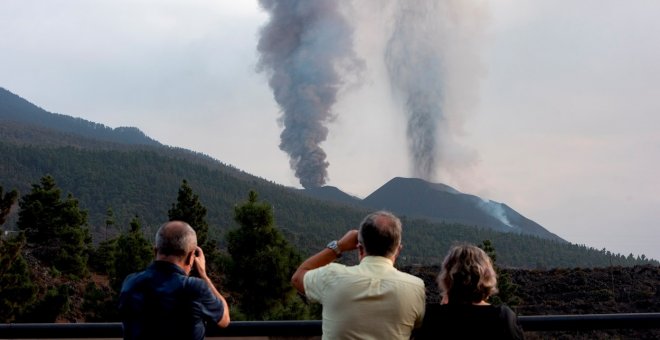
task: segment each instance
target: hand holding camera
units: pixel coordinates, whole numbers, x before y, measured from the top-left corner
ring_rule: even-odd
[[[202,249],[198,246],[195,251],[194,256],[195,254],[194,263],[194,268],[199,277],[204,278],[207,276],[206,273],[206,262],[204,254]]]

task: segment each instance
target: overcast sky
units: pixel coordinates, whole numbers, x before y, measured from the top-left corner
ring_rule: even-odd
[[[653,0],[616,1],[611,0],[519,1],[473,2],[467,13],[479,24],[469,55],[462,56],[460,48],[453,52],[458,60],[470,60],[478,81],[455,86],[452,107],[461,112],[452,142],[444,147],[436,181],[508,205],[568,241],[622,253],[645,254],[660,260],[660,114],[660,2]],[[256,73],[258,31],[269,19],[255,1],[92,0],[0,0],[0,85],[49,111],[79,117],[111,126],[135,126],[162,143],[197,150],[258,176],[286,185],[299,187],[285,153],[279,150],[280,112],[263,73]],[[378,14],[381,1],[362,1],[350,10],[355,26],[355,50],[367,63],[360,81],[343,89],[333,110],[337,117],[328,125],[329,137],[322,145],[330,162],[328,184],[363,198],[395,176],[411,177],[406,147],[404,122],[385,79],[381,50],[387,38],[385,16]],[[460,84],[463,70],[456,68],[452,84]]]

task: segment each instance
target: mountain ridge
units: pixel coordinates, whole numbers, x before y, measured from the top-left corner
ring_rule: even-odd
[[[475,195],[463,193],[443,183],[434,183],[416,178],[395,177],[380,187],[363,199],[346,194],[338,188],[330,186],[300,190],[303,194],[337,203],[350,204],[356,204],[369,209],[380,209],[392,211],[398,215],[423,218],[431,221],[453,223],[489,228],[502,232],[510,232],[527,234],[562,242],[567,242],[535,222],[524,216],[505,204],[485,199]]]
[[[376,208],[384,208],[400,214],[404,214],[422,217],[437,221],[451,222],[490,228],[504,232],[517,232],[560,241],[565,241],[533,221],[525,217],[505,204],[485,199],[475,195],[463,193],[447,185],[440,183],[432,183],[424,180],[396,177],[386,183],[364,199],[365,206]]]
[[[93,122],[80,118],[76,118],[62,114],[49,112],[0,86],[0,111],[3,113],[1,117],[3,120],[29,124],[39,127],[53,130],[57,130],[103,141],[112,142],[122,144],[131,144],[161,146],[162,144],[155,140],[149,137],[136,127],[118,127],[113,129],[103,124]]]
[[[355,197],[343,193],[337,188],[328,190],[340,196],[347,195],[348,202],[337,202],[330,204],[325,200],[302,194],[298,189],[287,187],[252,175],[200,153],[160,144],[156,145],[112,143],[57,130],[58,125],[49,128],[3,119],[7,110],[2,100],[13,100],[0,95],[0,152],[4,157],[0,167],[1,185],[6,188],[17,188],[23,194],[45,174],[52,174],[64,193],[72,193],[88,213],[90,226],[97,241],[102,240],[107,231],[104,223],[108,207],[114,210],[119,230],[125,227],[136,214],[142,219],[146,234],[152,233],[167,215],[167,210],[176,198],[176,190],[185,178],[209,211],[208,220],[219,246],[223,247],[223,235],[236,226],[232,217],[233,207],[246,199],[249,190],[256,190],[261,200],[273,206],[278,226],[289,240],[304,253],[312,254],[322,248],[329,240],[339,237],[348,229],[355,228],[364,215],[373,209],[350,203]],[[399,260],[400,264],[437,263],[441,260],[442,252],[454,242],[459,241],[478,244],[485,239],[492,240],[498,250],[498,259],[502,265],[523,268],[569,266],[602,266],[610,264],[612,254],[603,250],[516,233],[503,233],[488,229],[454,223],[425,220],[405,215],[401,217],[406,229],[405,238],[406,244]],[[455,189],[442,185],[429,185],[448,195],[456,195]],[[615,264],[627,265],[636,263],[625,256],[615,255]]]

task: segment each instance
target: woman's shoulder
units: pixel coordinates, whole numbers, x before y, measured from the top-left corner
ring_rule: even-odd
[[[428,304],[422,327],[418,333],[420,339],[435,339],[440,337],[451,338],[482,338],[491,337],[507,339],[512,338],[516,339],[521,337],[514,334],[522,334],[517,330],[515,313],[506,305],[483,305],[461,304]],[[475,327],[465,328],[466,322],[481,326]]]
[[[464,317],[501,318],[508,318],[515,317],[515,313],[506,305],[483,305],[461,304],[428,304],[426,307],[426,314],[427,318],[441,318],[445,317],[449,318]]]
[[[496,306],[499,311],[500,318],[503,319],[511,320],[515,320],[517,319],[517,315],[516,314],[511,308],[506,305],[500,305]]]

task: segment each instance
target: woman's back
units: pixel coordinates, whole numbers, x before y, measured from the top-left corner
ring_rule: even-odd
[[[462,304],[429,304],[426,309],[425,317],[421,328],[414,339],[523,339],[524,335],[518,324],[516,315],[509,307],[505,306]]]

